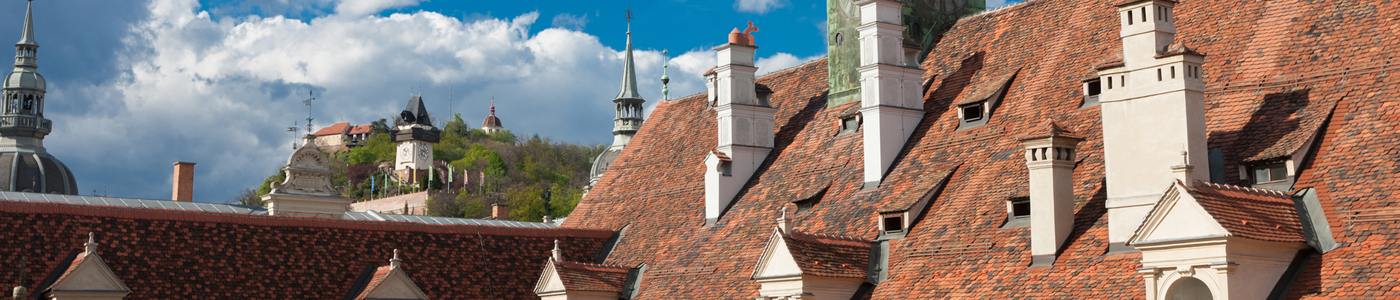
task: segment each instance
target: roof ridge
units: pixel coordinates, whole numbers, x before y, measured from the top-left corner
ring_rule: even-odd
[[[1196,183],[1218,189],[1224,189],[1248,192],[1256,194],[1274,196],[1289,197],[1289,194],[1281,191],[1262,189],[1233,185],[1201,181],[1197,180]]]
[[[575,265],[585,267],[611,268],[614,269],[621,269],[622,272],[626,272],[626,270],[631,268],[624,266],[620,265],[598,264],[589,263],[581,262],[576,262],[559,260],[555,262],[561,265]]]
[[[856,237],[844,236],[831,235],[822,233],[804,233],[794,230],[787,235],[794,236],[798,236],[814,238],[829,239],[844,241],[850,241],[868,243],[868,240],[862,239]]]

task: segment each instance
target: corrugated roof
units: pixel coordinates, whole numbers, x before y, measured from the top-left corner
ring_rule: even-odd
[[[164,200],[50,194],[0,191],[0,199],[28,202],[108,206],[206,212],[231,213],[257,215],[268,215],[268,210],[264,207],[215,203],[183,202]],[[404,222],[437,225],[476,225],[527,228],[555,228],[558,224],[531,222],[459,218],[390,214],[382,214],[371,211],[367,212],[346,212],[343,218],[347,220]]]

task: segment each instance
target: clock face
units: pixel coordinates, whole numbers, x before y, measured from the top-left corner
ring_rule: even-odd
[[[855,0],[836,0],[836,6],[833,8],[838,11],[838,14],[850,20],[859,22],[860,17],[859,6],[854,3]]]
[[[405,144],[399,147],[399,155],[398,155],[400,160],[407,160],[411,158],[412,153],[410,147],[407,145],[409,144]]]
[[[431,154],[430,150],[426,147],[419,147],[418,150],[418,155],[420,160],[428,160]]]

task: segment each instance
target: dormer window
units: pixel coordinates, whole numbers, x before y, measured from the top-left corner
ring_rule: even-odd
[[[904,213],[887,213],[881,215],[881,222],[880,226],[882,235],[891,235],[902,234],[905,232]]]
[[[840,124],[840,129],[837,136],[840,136],[852,133],[858,131],[863,121],[860,114],[852,114],[852,115],[846,116],[841,117]]]
[[[1102,88],[1101,81],[1097,78],[1091,78],[1084,82],[1083,86],[1084,98],[1082,108],[1096,106],[1100,104],[1100,96],[1102,93]]]
[[[1013,228],[1026,227],[1030,225],[1030,206],[1029,197],[1018,197],[1007,200],[1007,219],[1005,225],[1001,227],[1002,229]]]
[[[759,106],[772,107],[770,100],[771,96],[774,92],[767,86],[763,84],[755,84],[756,104]]]
[[[1264,184],[1280,182],[1287,180],[1287,170],[1286,166],[1282,161],[1277,163],[1252,167],[1251,172],[1254,185],[1255,184]]]
[[[978,102],[961,106],[960,111],[962,121],[966,123],[978,121],[983,119],[985,112],[985,101],[980,101]]]
[[[722,161],[718,164],[717,171],[720,175],[725,176],[732,176],[732,161],[724,160],[726,161]]]

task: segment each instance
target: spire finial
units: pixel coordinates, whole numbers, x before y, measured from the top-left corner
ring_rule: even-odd
[[[95,254],[99,245],[99,244],[95,242],[95,232],[89,232],[89,238],[88,243],[84,244],[85,248],[85,254]]]
[[[1181,152],[1182,160],[1183,158],[1182,164],[1184,165],[1188,165],[1189,163],[1188,155],[1188,151],[1184,150]]]
[[[393,268],[398,268],[400,265],[402,261],[399,257],[398,252],[399,254],[399,249],[393,249],[393,256],[390,260],[390,267]]]
[[[562,261],[562,251],[559,246],[559,242],[556,238],[554,241],[554,247],[551,251],[553,260],[556,261]]]
[[[663,101],[669,101],[669,86],[668,86],[670,79],[667,72],[669,65],[669,57],[668,50],[663,49],[663,75],[661,78],[663,85]]]
[[[780,208],[781,215],[777,220],[779,230],[785,234],[789,234],[792,226],[791,220],[786,217],[786,212],[788,208],[784,204],[784,206]]]

